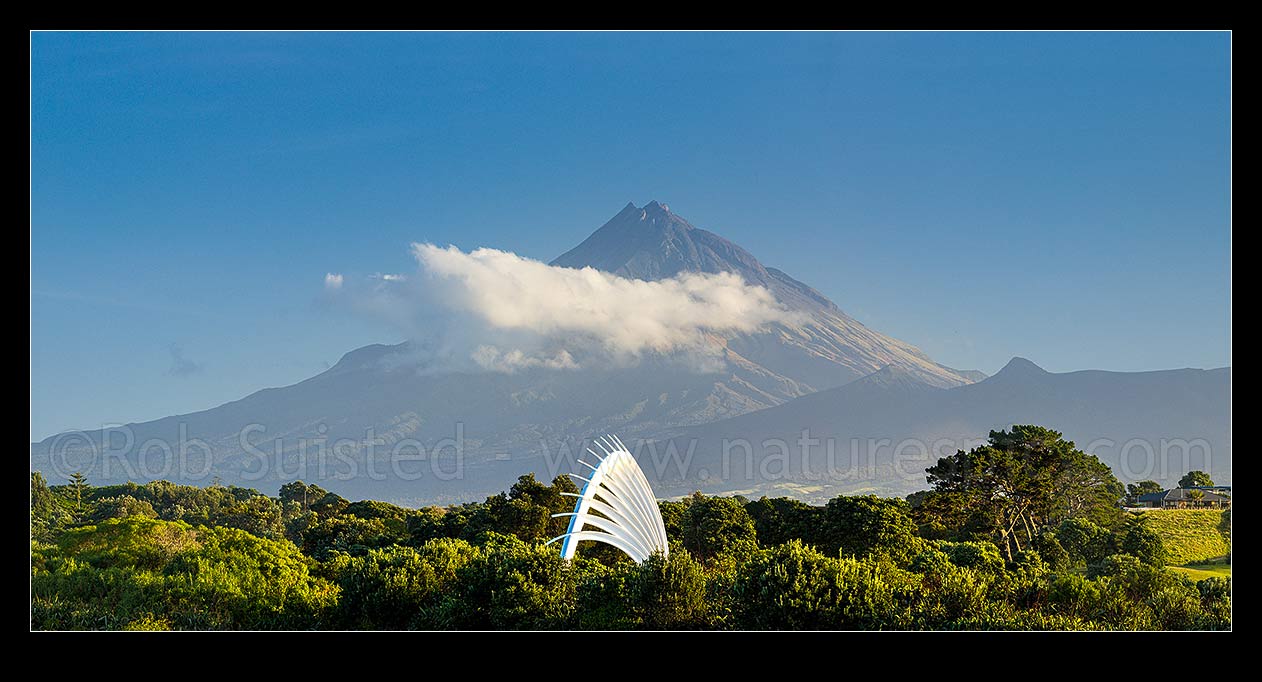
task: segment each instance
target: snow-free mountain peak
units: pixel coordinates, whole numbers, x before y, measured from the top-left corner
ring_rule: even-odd
[[[1037,377],[1051,374],[1030,360],[1019,356],[1015,356],[998,372],[991,379],[1005,379]]]
[[[657,280],[688,273],[736,273],[748,284],[766,287],[782,305],[803,314],[800,324],[777,324],[764,333],[733,335],[726,339],[726,349],[740,360],[751,361],[772,372],[814,390],[841,385],[870,374],[889,364],[904,369],[928,385],[951,386],[974,382],[976,375],[961,373],[936,363],[915,347],[872,330],[850,317],[820,292],[777,269],[764,266],[752,253],[713,232],[695,226],[656,199],[639,209],[630,203],[579,245],[555,259],[551,264],[571,268],[590,267],[632,279]]]
[[[580,244],[553,261],[553,265],[578,268],[588,266],[629,278],[651,280],[668,278],[684,272],[738,272],[748,283],[768,285],[773,279],[751,254],[715,234],[698,229],[657,201],[652,201],[640,209],[630,203]]]
[[[647,216],[652,216],[673,215],[670,211],[669,206],[663,203],[654,200],[645,205],[644,210]]]

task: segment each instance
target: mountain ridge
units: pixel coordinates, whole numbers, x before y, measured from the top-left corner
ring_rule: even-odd
[[[647,447],[653,451],[693,452],[689,471],[658,471],[655,483],[675,495],[697,489],[709,493],[790,494],[825,486],[818,500],[838,494],[871,492],[901,496],[925,487],[923,468],[942,455],[981,444],[992,429],[1006,429],[1015,424],[1032,423],[1056,429],[1112,467],[1121,480],[1175,480],[1189,469],[1209,470],[1217,483],[1231,481],[1230,398],[1231,368],[1157,370],[1140,372],[1093,370],[1053,373],[1020,356],[992,376],[980,382],[946,389],[924,385],[920,388],[884,379],[885,369],[863,379],[754,412],[679,430]],[[724,443],[750,443],[748,471],[762,471],[763,462],[783,457],[794,464],[781,479],[758,476],[717,481],[698,474],[722,469]],[[806,472],[819,469],[820,443],[813,451],[798,440],[805,434],[851,457],[857,453],[863,464],[827,483],[811,479]],[[910,446],[912,456],[894,457],[894,446]],[[935,443],[949,447],[932,455],[919,456]],[[868,447],[884,440],[884,449]]]

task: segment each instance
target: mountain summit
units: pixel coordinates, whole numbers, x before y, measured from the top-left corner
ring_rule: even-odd
[[[991,378],[995,380],[1023,380],[1050,375],[1047,371],[1033,362],[1023,357],[1015,356],[998,372]]]
[[[786,305],[836,307],[824,296],[780,271],[765,267],[748,251],[716,234],[696,227],[657,201],[651,201],[641,209],[630,203],[578,246],[555,259],[551,265],[576,268],[589,267],[634,279],[654,280],[667,278],[686,272],[720,273],[733,272],[742,276],[747,283],[766,286]]]
[[[849,316],[820,292],[773,267],[767,267],[745,249],[715,233],[696,227],[656,200],[640,208],[630,203],[575,248],[556,258],[551,264],[571,268],[589,267],[630,278],[650,280],[669,278],[685,272],[736,273],[748,283],[767,287],[781,304],[807,314],[808,321],[798,325],[776,324],[766,333],[732,335],[726,338],[727,351],[813,390],[834,387],[868,375],[888,365],[905,371],[923,383],[943,387],[972,383],[978,374],[954,370],[933,362],[918,348],[871,330]]]

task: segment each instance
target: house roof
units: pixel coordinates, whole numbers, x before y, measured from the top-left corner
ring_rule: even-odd
[[[1192,489],[1176,488],[1155,493],[1144,494],[1139,497],[1139,501],[1146,502],[1183,501],[1193,499],[1190,495]],[[1200,501],[1207,502],[1229,502],[1231,497],[1206,490],[1202,490],[1203,496]]]

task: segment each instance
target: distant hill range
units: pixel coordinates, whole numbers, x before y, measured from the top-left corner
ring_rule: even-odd
[[[869,438],[985,437],[986,430],[1029,421],[1058,429],[1077,440],[1108,433],[1157,442],[1162,438],[1208,439],[1215,478],[1230,481],[1229,369],[1136,373],[1083,372],[1049,375],[1026,361],[1015,361],[994,377],[940,365],[913,346],[863,326],[815,290],[713,233],[693,226],[660,203],[642,206],[628,205],[583,242],[552,262],[562,267],[591,267],[628,277],[653,280],[688,272],[737,272],[749,283],[766,286],[782,304],[805,314],[799,325],[773,324],[757,334],[713,334],[710,338],[726,361],[722,372],[691,372],[665,360],[649,359],[632,368],[585,371],[531,369],[513,373],[418,373],[409,344],[367,346],[348,353],[331,369],[292,386],[266,389],[209,410],[131,425],[111,436],[108,450],[100,432],[53,436],[31,446],[32,466],[55,481],[80,468],[96,483],[162,478],[206,484],[214,478],[271,492],[283,482],[303,477],[344,495],[416,504],[469,501],[506,488],[519,474],[535,470],[541,477],[572,471],[583,440],[610,431],[650,449],[692,443],[693,461],[662,469],[640,459],[665,495],[701,488],[718,492],[772,490],[803,497],[866,489],[897,493],[923,488],[925,483],[881,468],[879,447],[871,475],[850,470],[818,481],[792,473],[720,480],[722,439],[733,433],[760,444],[750,454],[756,473],[766,457],[760,442],[809,429],[814,433]],[[383,450],[414,442],[425,448],[425,457],[386,462]],[[183,466],[170,466],[182,434],[207,446],[190,449]],[[449,442],[459,434],[465,450],[457,468]],[[374,453],[364,443],[368,433],[380,443]]]
[[[1192,468],[1211,472],[1216,482],[1231,481],[1230,403],[1231,368],[1207,370],[1191,369],[1130,373],[1099,371],[1049,373],[1024,358],[1014,358],[997,374],[974,384],[945,389],[927,385],[906,371],[891,366],[843,386],[814,393],[765,410],[685,429],[645,446],[642,461],[666,463],[651,469],[661,494],[696,490],[792,496],[819,500],[845,491],[900,495],[926,488],[924,469],[940,457],[975,446],[990,432],[1019,424],[1037,424],[1055,428],[1112,467],[1121,479],[1173,481]]]

